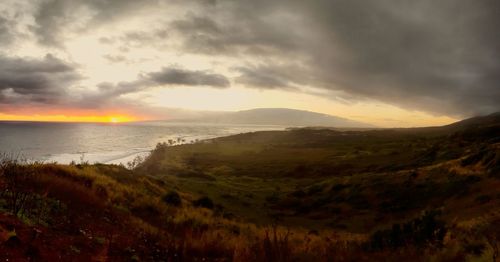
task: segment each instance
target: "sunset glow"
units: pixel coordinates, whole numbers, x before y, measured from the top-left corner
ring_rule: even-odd
[[[4,114],[0,113],[0,121],[29,121],[52,122],[84,122],[107,123],[119,123],[136,121],[145,120],[134,116],[124,115],[65,115],[61,114],[55,115],[40,115],[36,114],[30,115],[16,115]]]

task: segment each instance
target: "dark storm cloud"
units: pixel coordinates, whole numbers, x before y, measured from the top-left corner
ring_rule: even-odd
[[[109,23],[132,14],[146,7],[157,4],[160,0],[65,0],[49,0],[40,2],[34,15],[35,25],[32,29],[38,39],[39,43],[44,45],[61,47],[64,43],[64,38],[63,31],[68,25],[75,21],[81,21],[82,17],[87,21],[75,29],[83,31],[89,28],[95,28],[105,23]]]
[[[500,36],[494,33],[496,28],[500,23],[500,3],[496,1],[446,1],[337,1],[325,2],[311,9],[311,13],[316,15],[318,27],[323,29],[328,40],[336,48],[329,53],[326,46],[321,53],[314,54],[320,78],[348,92],[410,107],[451,114],[459,113],[464,114],[484,113],[499,110],[500,93],[499,89],[500,79],[500,64],[491,58],[500,56]]]
[[[301,63],[309,69],[298,73],[302,78],[311,80],[309,85],[332,90],[339,90],[360,98],[370,98],[406,107],[440,113],[465,115],[500,110],[500,59],[500,35],[496,32],[500,24],[500,2],[493,0],[470,1],[466,0],[421,1],[399,0],[366,1],[358,0],[288,1],[227,1],[221,0],[197,15],[189,14],[183,19],[173,23],[172,27],[185,37],[185,51],[224,55],[234,51],[239,56],[260,54],[272,57],[282,62]],[[275,87],[288,88],[295,79],[283,79],[284,71],[270,63],[268,72],[244,69],[240,79],[252,86],[258,85],[262,88]],[[214,13],[206,18],[203,13]]]
[[[121,37],[106,37],[101,39],[102,43],[121,44],[125,51],[130,46],[147,46],[159,48],[167,36],[181,43],[179,53],[193,53],[215,57],[222,56],[236,62],[237,82],[249,87],[265,89],[294,88],[302,85],[341,92],[356,100],[370,99],[381,101],[410,109],[417,109],[440,114],[469,115],[500,110],[500,36],[497,32],[500,25],[500,1],[494,0],[372,0],[320,0],[314,1],[292,0],[251,0],[185,1],[169,0],[45,0],[36,7],[33,31],[41,44],[52,46],[63,46],[64,30],[91,30],[104,24],[138,15],[146,15],[138,11],[147,8],[159,10],[158,3],[175,4],[180,17],[168,17],[168,25],[156,24],[141,31],[126,33]],[[229,87],[229,81],[223,76],[204,72],[166,69],[160,72],[143,75],[135,82],[112,85],[109,90],[132,90],[140,90],[146,87],[172,84]],[[10,31],[0,17],[0,36],[8,35]],[[67,27],[82,17],[84,22]]]
[[[36,102],[37,103],[52,103],[56,101],[61,97],[65,95],[66,88],[77,80],[81,78],[73,66],[56,58],[50,54],[41,59],[35,59],[23,58],[0,56],[0,95],[0,103]]]
[[[145,80],[151,81],[159,85],[175,85],[198,86],[208,86],[216,88],[226,88],[230,86],[230,82],[225,76],[218,74],[211,73],[206,71],[194,71],[182,69],[174,68],[163,68],[161,71],[149,73],[145,76]]]
[[[122,95],[143,91],[149,88],[165,86],[173,86],[177,85],[184,86],[205,86],[213,88],[227,88],[230,86],[230,82],[225,76],[207,71],[186,70],[186,69],[164,67],[160,71],[143,74],[140,75],[137,80],[128,82],[120,82],[116,84],[106,82],[98,84],[99,92],[86,95],[82,100],[83,104],[93,106],[97,104],[105,103]]]
[[[215,20],[216,16],[209,17],[202,15],[188,14],[182,19],[176,20],[171,23],[171,28],[184,36],[184,46],[190,52],[215,55],[236,55],[240,52],[245,52],[254,55],[263,55],[273,52],[282,52],[296,48],[296,40],[298,36],[292,31],[286,31],[279,27],[283,25],[280,21],[269,21],[265,19],[253,19],[245,15],[234,13],[231,11],[220,14],[219,21]],[[270,27],[268,23],[273,23]]]

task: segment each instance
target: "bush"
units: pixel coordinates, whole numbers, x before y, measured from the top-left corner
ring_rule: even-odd
[[[0,167],[0,176],[3,181],[1,181],[1,196],[7,200],[7,209],[16,216],[24,212],[27,206],[29,206],[35,194],[32,189],[34,184],[33,179],[36,174],[35,164],[31,164],[20,162],[16,160],[2,160]]]
[[[172,191],[163,196],[162,200],[167,204],[174,206],[181,206],[182,203],[180,195],[175,191]]]
[[[204,196],[193,202],[193,205],[197,207],[201,207],[209,209],[213,209],[214,208],[214,204],[212,200],[209,197],[205,196]]]
[[[491,201],[492,199],[492,197],[488,195],[481,195],[477,197],[476,196],[475,201],[478,202],[480,204],[485,204]]]
[[[444,223],[436,218],[440,215],[440,211],[433,210],[431,211],[426,211],[423,216],[412,220],[402,225],[398,224],[393,224],[392,229],[380,230],[372,234],[369,245],[372,250],[380,250],[386,248],[398,248],[410,245],[414,245],[421,247],[429,245],[436,246],[441,246],[447,230]]]
[[[310,187],[309,187],[307,191],[307,195],[310,196],[315,194],[320,193],[323,191],[324,187],[324,185],[314,185]]]
[[[291,193],[291,197],[292,196],[296,198],[302,198],[306,196],[307,196],[305,192],[302,190],[299,189]]]
[[[266,196],[265,200],[270,203],[277,203],[280,199],[277,193],[275,192],[270,195]]]

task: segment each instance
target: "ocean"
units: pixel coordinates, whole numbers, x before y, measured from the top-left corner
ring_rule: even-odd
[[[57,123],[35,122],[0,122],[0,153],[12,156],[19,156],[34,161],[55,162],[63,164],[67,164],[73,161],[77,163],[84,161],[91,163],[126,164],[137,156],[145,157],[160,142],[166,142],[170,139],[182,143],[189,143],[193,141],[255,131],[276,130],[282,130],[286,127],[278,126],[232,125],[159,122],[145,122],[110,124],[106,123]]]

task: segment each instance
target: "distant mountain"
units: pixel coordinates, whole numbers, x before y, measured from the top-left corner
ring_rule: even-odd
[[[307,111],[283,108],[261,108],[234,112],[225,112],[211,113],[200,117],[179,120],[183,121],[224,124],[244,124],[267,125],[300,126],[322,126],[326,127],[353,128],[371,128],[376,126],[344,118],[318,113]]]

